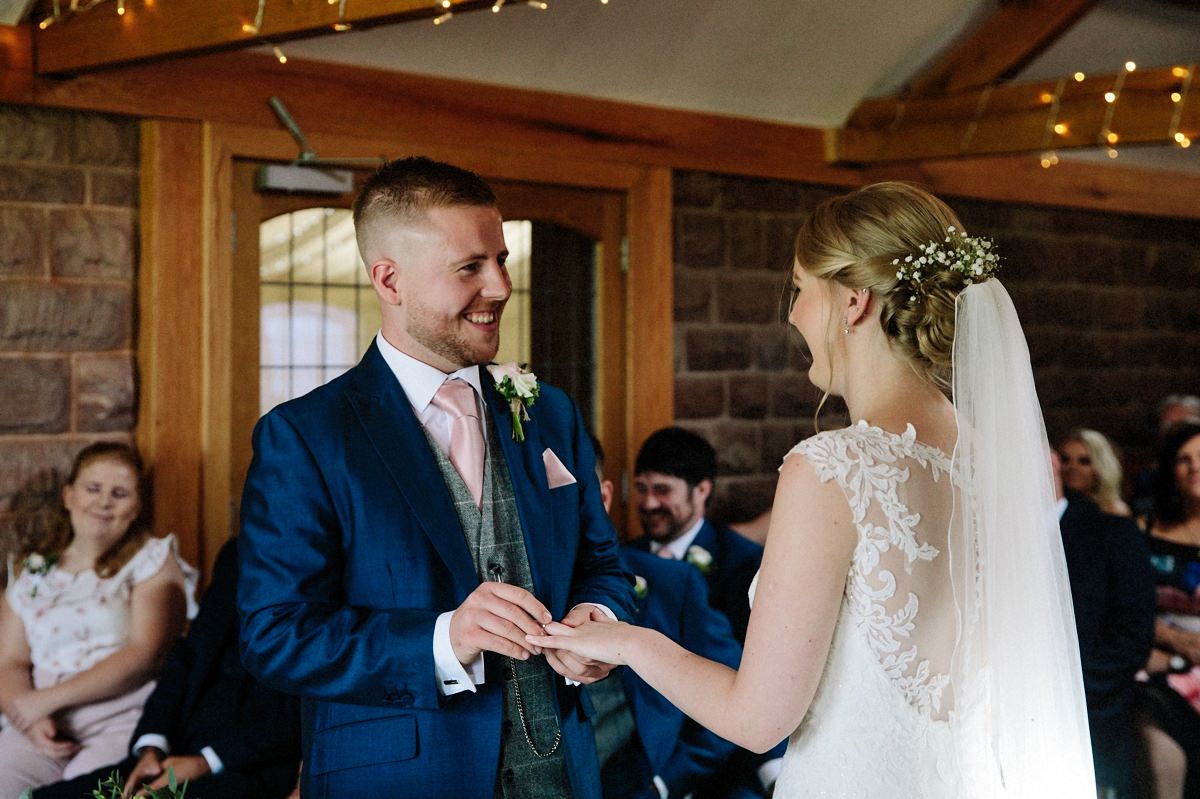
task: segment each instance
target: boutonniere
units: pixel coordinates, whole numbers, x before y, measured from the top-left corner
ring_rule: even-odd
[[[642,575],[635,575],[634,589],[635,596],[639,599],[645,599],[648,595],[649,589],[647,580]]]
[[[57,561],[59,556],[55,553],[45,556],[39,553],[35,552],[27,556],[23,562],[23,571],[32,576],[44,576],[53,568]],[[39,587],[35,584],[30,594],[30,598],[36,598]]]
[[[685,560],[698,568],[702,573],[706,575],[710,572],[713,558],[710,552],[704,548],[698,545],[692,545],[686,550]]]
[[[536,375],[523,366],[513,362],[488,366],[488,370],[495,381],[495,389],[507,400],[512,417],[512,439],[519,443],[526,440],[522,422],[530,420],[528,409],[538,397],[540,390]]]

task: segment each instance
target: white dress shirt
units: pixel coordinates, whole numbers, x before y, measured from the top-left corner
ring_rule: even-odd
[[[447,374],[402,352],[389,343],[380,332],[376,337],[376,343],[385,361],[399,382],[418,419],[445,455],[449,454],[452,419],[449,414],[432,403],[433,397],[446,380],[456,378],[464,380],[474,388],[476,403],[485,443],[487,439],[487,414],[482,402],[482,391],[478,366],[469,366]],[[436,678],[440,693],[447,696],[465,691],[475,692],[475,686],[485,682],[484,660],[482,654],[464,666],[458,661],[450,641],[450,624],[455,611],[446,611],[436,618],[433,639],[433,652]],[[606,606],[590,602],[615,621],[615,614]]]
[[[705,519],[702,515],[689,530],[677,538],[665,544],[653,541],[650,542],[650,549],[652,553],[657,555],[664,548],[670,552],[672,557],[677,560],[686,560],[687,551],[703,526]]]

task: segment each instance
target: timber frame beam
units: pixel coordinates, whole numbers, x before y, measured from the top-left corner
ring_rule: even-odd
[[[1189,139],[1200,135],[1200,88],[1194,79],[1196,64],[1189,64],[1086,77],[1003,85],[952,94],[911,99],[875,98],[862,102],[844,127],[827,133],[827,160],[840,164],[874,164],[936,158],[1007,154],[1074,148],[1090,148],[1152,143],[1179,143],[1176,132]]]
[[[66,0],[43,2],[36,7],[35,20],[54,20],[54,6],[60,9],[59,21],[34,28],[36,74],[45,76],[66,75],[174,56],[240,48],[265,43],[277,44],[293,39],[370,26],[491,8],[494,0],[374,0],[350,3],[317,1],[264,3],[259,0],[206,0],[202,3],[173,1],[137,3],[97,0],[84,11],[65,11]]]

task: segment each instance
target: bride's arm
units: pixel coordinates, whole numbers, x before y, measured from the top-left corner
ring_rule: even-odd
[[[591,657],[626,663],[686,714],[724,738],[752,751],[765,752],[797,728],[815,694],[830,646],[856,538],[846,498],[835,482],[822,484],[811,466],[800,456],[792,456],[782,467],[740,670],[736,671],[692,654],[652,630],[601,622],[573,630],[552,626],[557,635],[529,639],[544,646],[560,646]]]

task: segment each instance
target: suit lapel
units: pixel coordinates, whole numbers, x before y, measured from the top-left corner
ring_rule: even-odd
[[[454,506],[424,432],[406,396],[376,346],[372,344],[355,371],[347,397],[380,459],[412,513],[453,576],[457,594],[464,599],[478,584],[478,579]]]
[[[511,412],[506,401],[494,387],[494,380],[482,365],[480,379],[491,425],[495,426],[502,456],[508,468],[525,542],[536,594],[544,598],[549,597],[547,604],[552,613],[565,607],[569,582],[569,565],[566,574],[556,574],[555,567],[560,561],[556,552],[555,520],[551,512],[551,498],[542,453],[545,448],[535,418],[524,424],[526,439],[520,443],[513,441]]]

